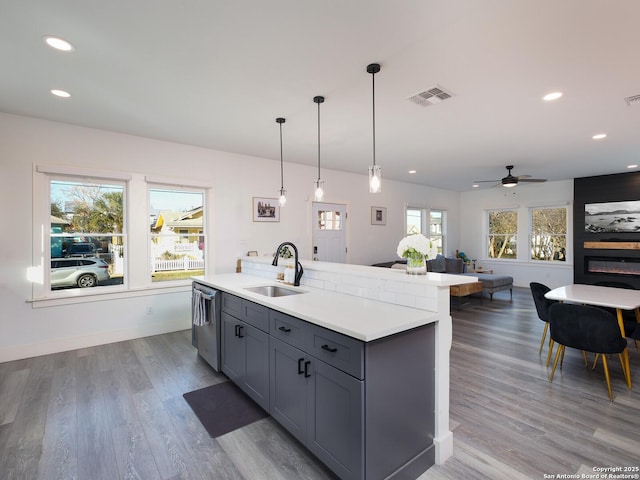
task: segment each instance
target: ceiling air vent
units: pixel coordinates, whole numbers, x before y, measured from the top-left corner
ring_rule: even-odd
[[[636,105],[640,105],[640,95],[633,95],[635,96],[625,97],[624,99],[628,106]]]
[[[453,95],[452,93],[439,86],[437,86],[424,91],[420,92],[408,97],[410,101],[424,107],[437,104],[452,97]]]

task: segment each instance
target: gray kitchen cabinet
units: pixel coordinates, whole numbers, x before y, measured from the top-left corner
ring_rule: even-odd
[[[265,410],[269,411],[269,334],[223,311],[221,315],[221,335],[222,371]]]
[[[326,465],[342,479],[364,480],[416,478],[435,462],[435,448],[433,443],[435,414],[434,373],[435,326],[429,324],[369,342],[365,342],[238,297],[223,302],[222,325],[222,370]]]
[[[343,479],[363,479],[364,463],[364,381],[359,380],[319,360],[313,360],[309,370],[308,385],[309,390],[308,395],[309,403],[307,419],[307,436],[306,445],[317,457]]]
[[[307,365],[308,376],[311,361],[305,352],[276,338],[271,338],[270,357],[270,414],[277,420],[295,437],[305,444],[307,435],[308,384],[304,371],[306,361]]]
[[[308,353],[273,336],[271,342],[270,370],[271,380],[271,415],[277,420],[321,460],[343,479],[357,479],[362,478],[364,459],[363,402],[364,382],[314,357]],[[306,337],[312,338],[313,325],[306,324]],[[277,321],[276,328],[282,325]]]

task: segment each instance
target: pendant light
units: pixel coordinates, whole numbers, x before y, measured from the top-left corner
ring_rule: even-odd
[[[315,188],[314,199],[317,201],[321,201],[324,195],[323,188],[324,181],[321,180],[320,171],[320,105],[325,100],[323,96],[316,96],[312,99],[318,106],[318,177],[315,182]]]
[[[281,175],[281,188],[279,192],[280,193],[279,198],[279,205],[284,206],[286,202],[286,191],[283,184],[283,150],[282,143],[283,145],[282,138],[282,124],[286,122],[285,118],[280,117],[275,120],[279,124],[280,134],[280,145]]]
[[[369,180],[369,189],[370,193],[377,193],[381,192],[381,171],[380,167],[376,165],[376,156],[375,133],[375,74],[379,72],[381,67],[376,63],[372,63],[367,66],[367,72],[371,74],[372,78],[372,99],[373,137],[372,135],[373,143],[373,164],[368,168]]]

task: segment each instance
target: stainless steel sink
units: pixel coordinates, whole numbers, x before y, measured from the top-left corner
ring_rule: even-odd
[[[280,286],[268,285],[265,286],[245,287],[244,289],[254,293],[270,297],[277,297],[293,295],[302,294],[308,292],[286,288]]]

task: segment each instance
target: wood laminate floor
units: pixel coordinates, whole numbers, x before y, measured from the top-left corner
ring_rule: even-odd
[[[182,397],[183,393],[225,380],[198,358],[190,344],[190,331],[184,331],[0,364],[0,479],[107,479],[226,479],[265,480],[331,479],[336,478],[270,417],[214,440],[210,438]],[[640,467],[640,353],[631,345],[630,354],[634,390],[627,390],[617,359],[609,361],[615,402],[609,401],[601,367],[594,371],[584,368],[580,352],[567,350],[563,367],[549,384],[545,349],[541,358],[537,353],[544,323],[537,318],[529,289],[515,288],[512,303],[507,292],[499,292],[481,305],[476,297],[468,308],[453,309],[453,345],[451,353],[451,424],[454,435],[454,456],[443,465],[433,466],[420,480],[449,479],[541,479],[560,474],[593,474],[596,467]]]

